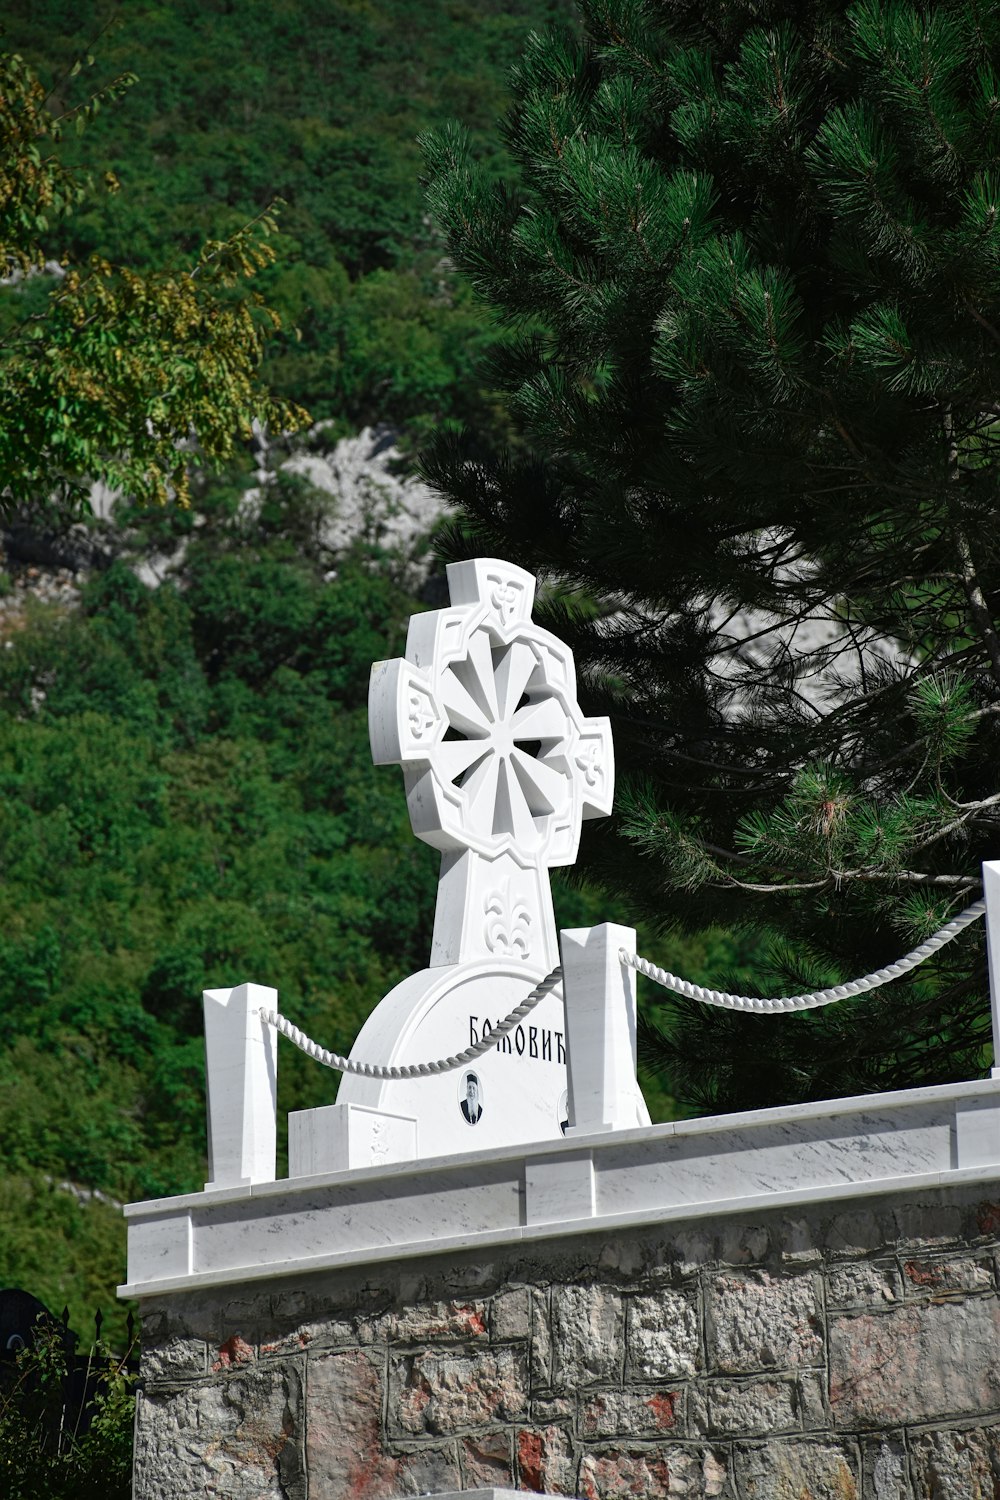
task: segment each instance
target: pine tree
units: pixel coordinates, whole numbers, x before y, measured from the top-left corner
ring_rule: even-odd
[[[766,929],[759,993],[787,993],[853,978],[893,959],[980,895],[980,861],[1000,855],[1000,561],[996,468],[1000,411],[1000,8],[970,0],[785,3],[771,0],[584,0],[582,39],[532,36],[514,78],[515,102],[502,130],[513,165],[510,182],[487,180],[456,127],[426,140],[430,206],[447,235],[450,256],[513,335],[491,375],[517,418],[526,446],[497,465],[471,461],[463,442],[442,442],[426,461],[429,476],[463,508],[445,543],[455,557],[483,550],[509,556],[552,579],[548,619],[572,640],[592,707],[612,714],[620,769],[617,819],[589,848],[591,867],[647,921]],[[988,993],[981,923],[902,983],[803,1018],[736,1017],[669,1000],[646,1020],[645,1047],[693,1107],[749,1106],[978,1076],[991,1061]]]

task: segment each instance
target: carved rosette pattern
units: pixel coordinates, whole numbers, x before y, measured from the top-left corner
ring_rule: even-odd
[[[414,833],[443,850],[471,849],[489,857],[510,851],[522,865],[551,866],[574,862],[583,818],[610,812],[615,778],[609,721],[581,715],[572,652],[558,639],[532,622],[533,575],[500,560],[482,559],[448,568],[451,607],[411,618],[405,657],[373,668],[369,712],[375,761],[403,765]],[[519,940],[512,916],[503,929],[514,952]]]

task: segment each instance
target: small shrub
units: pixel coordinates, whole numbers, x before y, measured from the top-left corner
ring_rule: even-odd
[[[64,1330],[51,1320],[39,1319],[32,1342],[19,1351],[15,1362],[0,1374],[0,1492],[6,1500],[127,1500],[131,1492],[132,1440],[136,1377],[127,1369],[127,1356],[120,1359],[99,1340],[87,1360],[79,1360],[70,1352]]]

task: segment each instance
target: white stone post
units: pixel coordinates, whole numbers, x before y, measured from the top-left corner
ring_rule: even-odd
[[[1000,861],[983,862],[983,888],[987,905],[985,919],[989,981],[990,985],[994,1062],[991,1074],[993,1079],[1000,1079]]]
[[[209,1178],[206,1190],[273,1181],[276,1175],[277,1028],[261,1019],[261,1009],[277,1010],[277,992],[272,988],[245,983],[230,989],[203,991],[205,1027]]]
[[[569,1122],[568,1134],[585,1134],[625,1129],[650,1122],[637,1080],[635,971],[619,962],[619,949],[636,950],[635,930],[608,923],[588,929],[565,930],[560,933],[566,1022]]]

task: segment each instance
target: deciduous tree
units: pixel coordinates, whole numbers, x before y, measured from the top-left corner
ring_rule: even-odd
[[[209,241],[187,265],[141,274],[95,255],[83,266],[59,259],[60,222],[82,202],[92,186],[86,175],[60,161],[59,142],[67,128],[83,128],[101,108],[114,103],[135,79],[125,74],[67,113],[53,115],[41,83],[19,54],[0,54],[0,399],[0,512],[36,513],[51,501],[79,500],[85,481],[98,478],[143,500],[186,499],[191,460],[214,463],[230,459],[255,418],[280,429],[301,426],[305,412],[270,397],[257,378],[266,339],[279,327],[277,316],[248,282],[274,259],[267,237],[275,226],[268,212],[224,241]],[[118,184],[109,174],[104,187],[113,193]]]

